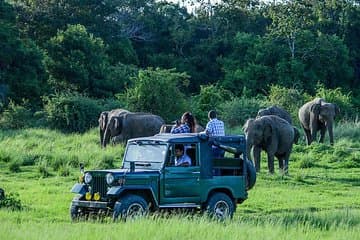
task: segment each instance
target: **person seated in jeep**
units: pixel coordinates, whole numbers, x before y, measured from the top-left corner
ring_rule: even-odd
[[[176,154],[175,162],[175,166],[191,166],[191,160],[189,156],[184,152],[184,145],[182,144],[176,144],[175,147],[175,156]]]

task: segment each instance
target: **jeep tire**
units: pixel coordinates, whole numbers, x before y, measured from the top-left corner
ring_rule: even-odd
[[[148,213],[148,205],[144,198],[138,195],[131,194],[127,194],[119,199],[115,204],[114,209],[113,216],[113,220],[115,221],[119,218],[123,219],[123,220],[136,218],[140,217]]]
[[[72,202],[70,205],[70,217],[72,221],[78,221],[81,214],[81,209],[77,206],[75,206]],[[78,195],[74,197],[73,200],[79,200],[81,196],[82,195]]]
[[[215,219],[218,220],[225,220],[233,217],[233,216],[235,209],[235,205],[233,200],[226,194],[221,192],[217,192],[210,196],[206,204],[206,209],[207,213],[210,217]]]

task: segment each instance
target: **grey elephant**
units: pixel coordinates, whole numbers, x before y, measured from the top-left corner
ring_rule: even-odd
[[[170,133],[171,129],[175,126],[172,124],[163,124],[160,129],[159,133]],[[204,127],[199,124],[196,124],[195,127],[195,132],[198,133],[203,132],[205,130]]]
[[[99,124],[100,143],[101,147],[102,146],[104,137],[104,135],[107,124],[109,111],[104,111],[102,112],[101,112],[98,120]]]
[[[104,140],[104,148],[110,141],[111,138],[113,142],[125,142],[129,139],[139,137],[151,136],[157,134],[164,123],[164,120],[160,116],[148,113],[138,113],[128,112],[122,114],[119,116],[115,116],[109,117],[107,126],[105,131]]]
[[[248,119],[243,127],[246,137],[247,143],[247,156],[251,161],[251,150],[252,150],[256,171],[259,172],[260,168],[261,150],[265,150],[267,152],[268,162],[268,168],[270,173],[274,173],[274,157],[276,156],[279,161],[279,169],[283,170],[286,174],[288,171],[288,163],[294,140],[294,129],[292,125],[278,116],[270,115],[269,116],[265,116],[254,119]]]
[[[316,136],[318,131],[320,131],[320,137],[319,142],[323,143],[324,141],[326,130],[327,130],[329,135],[330,141],[331,146],[334,144],[333,133],[333,128],[334,120],[335,116],[339,114],[340,110],[336,104],[325,102],[325,100],[321,98],[316,98],[311,101],[306,103],[299,109],[298,116],[302,127],[305,133],[307,144],[310,145],[314,141],[316,141]]]
[[[273,115],[277,116],[285,120],[291,124],[292,124],[292,120],[291,115],[287,111],[280,107],[276,106],[272,106],[262,109],[260,109],[257,114],[257,118],[262,116]],[[300,133],[298,129],[297,128],[293,126],[295,135],[294,139],[294,143],[297,144],[300,137]]]
[[[100,115],[98,120],[99,124],[100,143],[102,147],[103,145],[104,147],[104,136],[108,122],[109,118],[110,118],[114,116],[119,116],[124,113],[126,113],[130,112],[124,109],[114,109],[110,111],[103,111]]]
[[[292,124],[292,122],[291,115],[285,110],[284,109],[277,106],[271,106],[266,108],[258,110],[257,117],[259,117],[269,115],[275,115],[285,120],[291,124]]]

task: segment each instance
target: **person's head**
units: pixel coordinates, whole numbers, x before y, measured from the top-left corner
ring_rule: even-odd
[[[195,120],[192,114],[193,113],[187,112],[186,112],[182,115],[181,122],[185,124],[185,123],[189,125],[191,132],[195,132]]]
[[[175,155],[178,157],[182,156],[184,153],[184,145],[182,144],[176,144],[175,147]]]
[[[217,114],[215,110],[210,110],[208,113],[208,118],[211,119],[217,118]]]

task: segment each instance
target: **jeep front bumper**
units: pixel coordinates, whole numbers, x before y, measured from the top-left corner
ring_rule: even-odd
[[[72,205],[74,206],[87,208],[91,208],[106,209],[110,207],[108,202],[93,201],[77,200],[72,200]]]

